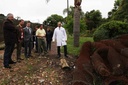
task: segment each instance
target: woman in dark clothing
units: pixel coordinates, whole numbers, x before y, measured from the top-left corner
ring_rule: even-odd
[[[46,37],[47,45],[47,50],[51,51],[51,44],[53,33],[48,26],[46,33]]]
[[[34,30],[33,33],[33,39],[35,47],[35,53],[38,53],[38,40],[36,34],[36,32],[39,27],[40,26],[36,25]]]

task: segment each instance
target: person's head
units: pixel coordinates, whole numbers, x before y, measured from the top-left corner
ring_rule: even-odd
[[[29,22],[27,22],[26,25],[28,27],[30,27],[31,23]]]
[[[50,27],[47,27],[47,31],[50,31]]]
[[[24,24],[24,20],[22,18],[19,22],[20,25],[23,25]]]
[[[37,24],[35,27],[35,29],[36,31],[39,27]]]
[[[62,25],[62,23],[60,22],[58,22],[58,27],[61,27]]]
[[[40,29],[43,29],[43,24],[41,24],[40,27]]]
[[[8,13],[10,14],[7,14],[7,19],[11,20],[11,22],[14,18],[14,17],[12,13]]]

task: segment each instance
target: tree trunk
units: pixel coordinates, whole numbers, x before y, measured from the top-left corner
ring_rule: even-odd
[[[80,9],[77,7],[75,7],[74,14],[74,26],[73,30],[74,40],[74,45],[75,47],[79,47],[79,42],[80,28]]]
[[[67,17],[69,14],[69,0],[67,0]]]

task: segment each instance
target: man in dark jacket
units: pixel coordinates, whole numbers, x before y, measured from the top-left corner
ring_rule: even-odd
[[[17,40],[16,33],[16,29],[14,25],[13,20],[14,19],[13,14],[9,13],[7,16],[7,18],[4,22],[3,26],[4,38],[5,45],[4,58],[4,62],[3,63],[5,68],[10,68],[12,67],[8,65],[10,64],[14,64],[16,62],[12,61],[11,57],[14,49],[15,44]]]
[[[22,27],[24,23],[24,20],[22,18],[16,28],[17,30],[17,40],[18,38],[17,45],[17,61],[20,62],[20,60],[24,60],[21,58],[21,50],[23,42],[24,35],[23,28],[24,27]]]

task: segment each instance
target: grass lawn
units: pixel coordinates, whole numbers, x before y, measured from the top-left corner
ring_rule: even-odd
[[[93,38],[91,37],[80,37],[80,46],[78,47],[74,47],[73,44],[74,44],[73,41],[73,36],[68,36],[67,46],[68,54],[70,54],[76,56],[74,55],[79,55],[80,49],[83,43],[87,41],[89,41],[93,42]],[[63,53],[63,48],[62,51]]]

